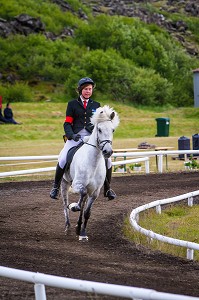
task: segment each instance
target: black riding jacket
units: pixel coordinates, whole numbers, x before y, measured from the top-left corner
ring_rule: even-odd
[[[69,102],[66,111],[66,118],[64,124],[64,129],[66,137],[70,140],[71,139],[73,134],[76,134],[84,128],[89,132],[91,133],[93,129],[93,125],[91,124],[90,119],[91,117],[98,107],[100,107],[100,103],[92,100],[93,99],[89,99],[86,109],[84,108],[80,97],[77,99],[73,100]]]

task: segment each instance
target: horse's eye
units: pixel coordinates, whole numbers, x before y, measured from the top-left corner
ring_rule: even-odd
[[[99,133],[102,133],[102,131],[103,130],[99,129]]]
[[[113,129],[113,134],[115,131],[115,129]]]

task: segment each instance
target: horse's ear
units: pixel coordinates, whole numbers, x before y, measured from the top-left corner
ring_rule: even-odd
[[[115,116],[115,112],[112,112],[110,116],[110,118],[112,121]]]

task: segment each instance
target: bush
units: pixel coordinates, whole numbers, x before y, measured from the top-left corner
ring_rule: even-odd
[[[0,38],[0,67],[3,80],[10,74],[14,74],[22,81],[50,81],[57,84],[66,84],[66,96],[76,97],[75,89],[78,81],[81,77],[89,76],[95,80],[97,84],[96,93],[104,98],[109,98],[123,102],[130,102],[134,105],[158,106],[162,105],[183,106],[193,105],[193,81],[192,70],[198,67],[198,60],[186,54],[181,46],[163,29],[155,25],[148,25],[135,18],[116,16],[101,15],[89,18],[86,22],[78,18],[78,11],[80,7],[89,14],[88,10],[76,0],[70,0],[69,4],[75,13],[63,12],[54,2],[38,0],[36,4],[34,0],[20,1],[9,0],[0,6],[0,13],[2,17],[9,19],[25,11],[34,17],[39,17],[46,26],[46,31],[51,31],[56,34],[60,33],[67,26],[74,29],[74,38],[67,37],[53,41],[48,39],[42,34],[33,34],[26,36],[18,35],[10,36],[6,39]],[[190,21],[191,26],[196,29],[197,22]],[[56,99],[63,99],[60,93]]]
[[[135,77],[133,81],[138,88],[135,98],[140,100],[138,102],[151,105],[161,105],[167,101],[170,96],[170,103],[175,106],[184,106],[192,104],[193,94],[193,87],[191,70],[197,67],[198,63],[196,59],[191,57],[185,53],[183,48],[167,34],[164,30],[154,26],[149,26],[136,19],[131,19],[123,17],[107,16],[101,15],[93,19],[89,24],[85,24],[76,30],[76,42],[80,45],[86,45],[91,50],[101,50],[107,52],[114,48],[117,54],[120,55],[120,59],[128,60],[128,65],[137,66],[143,76]],[[121,75],[120,69],[118,73],[111,73],[112,79],[116,79],[117,74],[123,79]],[[146,100],[146,95],[148,90],[150,99]],[[144,87],[143,80],[146,84],[146,91],[143,90]],[[148,77],[152,76],[152,78],[146,78],[148,73]],[[167,95],[165,97],[165,86]],[[123,98],[127,97],[125,92]],[[117,66],[118,61],[114,62]],[[100,66],[98,62],[97,67]],[[107,64],[106,69],[109,68]],[[129,95],[130,98],[130,90]]]
[[[193,158],[193,155],[190,155],[189,160],[190,161],[186,161],[184,164],[184,165],[189,167],[191,169],[198,169],[199,167],[199,163],[198,165],[197,160]]]
[[[0,95],[2,95],[4,100],[7,102],[31,102],[33,99],[33,95],[30,88],[27,84],[17,82],[19,83],[17,83],[13,85],[8,85],[4,86],[0,85]]]
[[[160,104],[162,105],[172,101],[172,86],[166,79],[162,78],[152,70],[137,67],[128,60],[124,59],[113,49],[108,49],[107,51],[99,50],[87,51],[83,56],[77,67],[73,66],[70,71],[68,78],[65,84],[67,91],[72,97],[76,96],[75,89],[79,78],[87,76],[91,77],[96,83],[96,93],[104,94],[108,97],[115,100],[125,102],[131,102],[135,105],[149,105],[151,106]]]

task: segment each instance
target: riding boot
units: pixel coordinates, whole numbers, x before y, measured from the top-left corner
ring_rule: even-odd
[[[58,162],[56,169],[55,178],[54,182],[53,187],[50,193],[50,197],[53,199],[58,199],[59,190],[62,179],[65,169],[65,167],[62,169],[59,165],[59,164]]]
[[[104,197],[106,197],[109,199],[107,200],[112,200],[116,198],[116,194],[115,193],[110,187],[112,172],[112,167],[108,169],[106,165],[106,176],[104,184]]]

